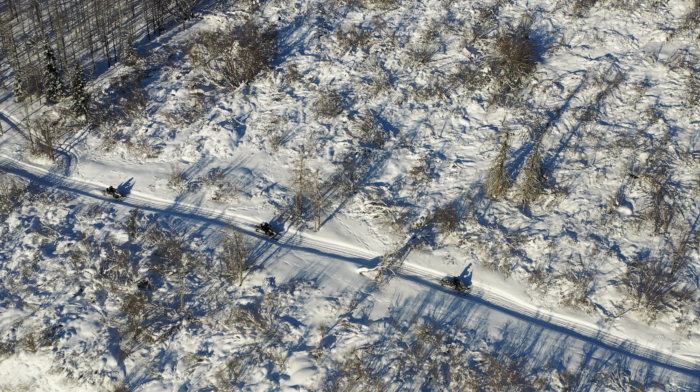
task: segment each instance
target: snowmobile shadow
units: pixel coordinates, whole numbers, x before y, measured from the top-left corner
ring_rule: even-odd
[[[133,177],[123,182],[117,186],[117,190],[124,195],[126,195],[130,194],[132,189],[133,189],[134,183],[134,179]]]
[[[459,277],[462,281],[462,283],[468,287],[472,287],[472,275],[473,277],[472,263],[469,263],[465,269],[459,276]]]

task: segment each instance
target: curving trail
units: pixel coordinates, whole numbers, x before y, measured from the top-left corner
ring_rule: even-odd
[[[100,192],[108,185],[59,175],[37,166],[25,163],[0,154],[0,169],[40,184],[47,185],[83,197],[121,205],[221,226],[232,223],[241,231],[266,241],[269,245],[313,254],[354,263],[361,268],[373,268],[379,264],[381,254],[326,241],[313,234],[289,229],[276,241],[255,233],[253,226],[259,222],[251,218],[225,211],[210,209],[184,203],[175,203],[134,192],[121,202],[106,198]],[[570,319],[522,301],[493,287],[474,282],[471,294],[464,299],[538,326],[646,363],[695,378],[700,378],[700,359],[660,351],[602,330],[593,324]],[[398,273],[399,277],[430,287],[435,290],[451,291],[439,285],[439,280],[446,275],[438,271],[404,262]]]

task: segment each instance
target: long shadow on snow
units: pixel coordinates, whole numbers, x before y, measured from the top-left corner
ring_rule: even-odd
[[[562,334],[600,348],[614,352],[645,363],[696,378],[700,383],[700,371],[697,365],[692,369],[670,364],[671,357],[660,353],[653,352],[650,350],[643,354],[638,354],[642,349],[637,347],[635,343],[630,341],[626,341],[618,345],[605,343],[602,339],[605,339],[605,335],[600,331],[598,337],[590,337],[552,323],[546,320],[522,314],[486,300],[470,294],[463,302],[467,302],[486,307],[533,325]],[[400,275],[404,279],[409,280],[442,292],[446,292],[461,297],[462,296],[431,281],[408,275]],[[453,304],[455,314],[464,314],[464,309],[456,309],[463,306],[457,300]]]
[[[78,188],[69,184],[60,176],[52,174],[45,176],[38,176],[19,167],[2,164],[1,167],[8,172],[29,179],[34,182],[48,186],[55,189],[64,190],[84,197],[97,200],[106,203],[114,203],[128,207],[149,211],[157,214],[161,213],[176,217],[198,221],[222,227],[227,225],[229,221],[223,213],[211,216],[211,212],[197,207],[182,206],[177,204],[164,208],[159,208],[149,205],[147,201],[141,201],[134,197],[127,198],[121,201],[117,201],[96,195],[87,190]],[[347,256],[300,245],[301,240],[296,239],[297,235],[290,236],[283,234],[279,240],[275,241],[266,236],[257,234],[252,227],[235,226],[237,230],[251,236],[291,250],[295,250],[350,262],[366,267],[372,267],[377,264],[375,259],[369,260],[364,258]]]
[[[566,335],[597,347],[615,352],[646,363],[696,378],[700,377],[697,367],[693,369],[685,368],[668,363],[669,356],[647,350],[646,355],[636,353],[640,350],[633,342],[627,342],[617,345],[606,343],[600,340],[605,338],[604,334],[600,333],[600,339],[583,335],[579,333],[538,318],[524,315],[472,295],[465,299],[460,296],[461,302],[484,306],[520,320]],[[161,209],[141,204],[126,202],[119,202],[95,196],[88,191],[76,188],[64,183],[60,176],[50,174],[46,176],[38,176],[21,168],[4,164],[3,168],[8,172],[22,176],[38,183],[46,184],[55,188],[65,190],[86,197],[106,202],[121,204],[156,213],[166,213],[170,215],[202,222],[217,226],[225,226],[225,220],[219,217],[205,217],[196,215],[197,209],[186,209],[175,206],[165,209]],[[376,261],[355,257],[339,255],[315,249],[282,242],[278,242],[278,246],[292,250],[296,250],[321,256],[334,258],[370,267],[376,265]],[[434,282],[413,276],[401,275],[405,279],[410,280],[437,290],[455,295],[458,295]],[[272,240],[245,229],[238,227],[240,231],[273,244]]]
[[[470,295],[466,301],[456,294],[453,301],[444,301],[436,305],[435,294],[438,290],[454,294],[438,285],[433,285],[434,289],[421,295],[402,302],[397,300],[390,311],[393,319],[404,320],[414,319],[417,315],[443,325],[447,324],[460,325],[468,331],[471,336],[493,342],[494,349],[506,352],[515,357],[523,357],[540,362],[539,366],[545,368],[552,365],[561,369],[566,368],[565,363],[570,362],[578,350],[575,346],[577,342],[584,342],[583,351],[578,362],[586,371],[595,373],[607,371],[612,367],[634,370],[638,378],[644,378],[647,385],[654,381],[670,376],[671,371],[695,378],[688,387],[695,389],[700,385],[697,372],[665,363],[662,358],[651,359],[634,354],[630,349],[631,344],[624,344],[619,347],[608,345],[539,320],[518,314]],[[498,311],[528,323],[524,328],[510,321],[503,327],[494,329],[493,324],[488,320],[491,316],[478,311],[481,306]],[[392,332],[387,330],[388,338]],[[555,336],[547,331],[555,332]]]

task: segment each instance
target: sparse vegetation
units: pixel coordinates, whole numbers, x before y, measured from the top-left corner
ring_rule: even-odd
[[[462,220],[462,211],[460,211],[460,204],[456,200],[436,209],[434,216],[434,220],[439,230],[445,234],[449,234],[458,230]]]
[[[219,255],[221,267],[222,275],[241,286],[246,275],[255,263],[254,252],[254,245],[251,240],[246,238],[235,226],[229,226],[220,243],[221,251]]]
[[[332,89],[322,89],[319,93],[319,97],[315,102],[313,106],[313,111],[319,119],[327,119],[336,117],[343,113],[346,108],[346,103],[343,97],[336,91]]]
[[[0,170],[0,222],[4,222],[6,218],[22,201],[27,186],[20,180],[14,176]]]
[[[691,254],[693,248],[697,247],[698,241],[697,236],[692,232],[686,232],[679,236],[677,243],[670,243],[667,249],[664,249],[660,255],[649,255],[650,252],[638,254],[628,265],[620,280],[622,285],[621,289],[630,301],[629,309],[640,313],[650,323],[654,322],[662,315],[672,310],[677,310],[690,304],[695,295],[697,290],[692,283],[688,282],[686,273],[692,259]]]
[[[516,100],[518,94],[525,83],[536,68],[537,62],[537,55],[535,43],[531,39],[531,30],[532,18],[526,15],[521,20],[518,25],[513,28],[507,29],[500,33],[496,43],[496,54],[490,63],[490,73],[495,87],[491,103],[507,104]]]
[[[389,136],[378,122],[377,124],[376,115],[370,111],[367,111],[357,122],[355,128],[352,132],[353,136],[357,137],[361,145],[375,147],[373,148],[382,149],[387,141]]]
[[[527,208],[534,201],[541,196],[548,182],[543,164],[542,150],[543,148],[542,144],[545,133],[541,132],[537,138],[531,153],[528,157],[524,168],[524,172],[521,175],[523,179],[520,190],[520,205]]]
[[[488,172],[485,184],[487,194],[490,198],[497,199],[502,198],[512,185],[512,179],[507,167],[506,167],[510,145],[509,146],[510,133],[508,129],[503,137],[503,140],[499,152]]]
[[[543,3],[451,0],[315,0],[298,2],[257,0],[10,0],[0,5],[0,167],[0,200],[0,364],[22,370],[33,383],[24,387],[20,379],[0,382],[0,389],[43,389],[46,385],[109,390],[190,389],[194,390],[291,389],[370,392],[421,391],[636,391],[661,389],[696,390],[692,348],[699,344],[698,238],[700,187],[698,35],[700,0],[653,0],[649,2],[581,0]],[[129,197],[115,200],[102,190],[112,184]],[[635,333],[628,336],[613,327],[620,322]]]
[[[175,163],[170,163],[170,169],[167,175],[168,185],[177,190],[183,191],[187,182],[186,176],[185,175],[186,171],[182,167]]]
[[[200,67],[207,71],[210,77],[229,87],[236,88],[251,81],[261,72],[267,69],[277,53],[277,32],[271,28],[261,28],[252,20],[248,20],[240,25],[230,25],[219,31],[206,31],[195,34],[189,42],[188,53],[190,59],[196,67]]]

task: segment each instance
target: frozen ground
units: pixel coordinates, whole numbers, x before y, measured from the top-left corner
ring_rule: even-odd
[[[90,84],[94,95],[105,101],[125,75],[146,74],[136,83],[148,98],[140,113],[96,126],[81,126],[57,147],[58,163],[28,152],[25,116],[50,118],[61,104],[24,107],[7,92],[1,105],[0,167],[31,186],[3,218],[1,236],[0,387],[8,389],[251,390],[527,390],[700,390],[697,223],[700,155],[698,144],[697,30],[683,28],[686,15],[698,6],[688,2],[646,3],[602,2],[575,17],[576,3],[434,1],[403,1],[387,9],[340,2],[265,2],[257,12],[202,3],[200,19],[183,30],[175,23],[158,40],[141,42],[142,63],[110,67]],[[216,74],[194,66],[189,41],[198,33],[220,29],[246,18],[277,27],[279,51],[272,68],[240,88],[223,87]],[[493,57],[501,35],[521,24],[526,19],[536,51],[536,67],[513,94],[500,96]],[[219,240],[231,222],[254,242],[255,264],[241,285],[221,276]],[[313,212],[294,218],[295,172],[302,157],[325,187],[321,229],[315,232]],[[489,182],[507,132],[509,144],[504,168],[513,181],[499,197],[489,195]],[[437,284],[444,276],[459,276],[474,287],[466,298]],[[254,234],[253,225],[265,220],[284,232],[276,242]],[[651,285],[665,300],[646,307],[633,293]],[[130,196],[120,203],[104,198],[101,190],[116,184]],[[672,280],[656,286],[647,281],[658,261],[657,277],[673,269]],[[336,99],[339,111],[327,116],[319,107]],[[535,197],[527,193],[531,173],[537,177]],[[129,232],[131,210],[141,210]],[[175,242],[178,256],[163,250]]]

